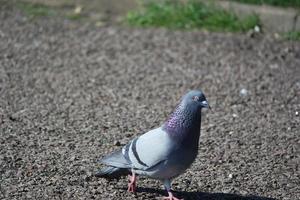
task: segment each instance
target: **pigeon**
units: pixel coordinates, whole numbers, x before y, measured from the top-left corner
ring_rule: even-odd
[[[136,185],[137,175],[145,176],[151,178],[161,180],[169,196],[163,198],[167,200],[180,200],[174,196],[171,189],[171,181],[176,177],[185,172],[185,171],[193,162],[197,156],[201,124],[201,112],[202,108],[210,108],[210,107],[203,92],[199,90],[192,90],[185,94],[173,112],[162,126],[149,131],[131,141],[121,149],[99,160],[99,162],[108,166],[101,169],[95,174],[98,177],[109,179],[113,179],[118,178],[124,175],[129,175],[128,191],[135,193],[136,191]]]

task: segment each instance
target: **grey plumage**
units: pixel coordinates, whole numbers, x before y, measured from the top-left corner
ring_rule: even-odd
[[[96,177],[100,177],[105,178],[110,180],[111,179],[118,179],[123,176],[128,175],[130,174],[130,170],[129,170],[125,168],[120,168],[108,166],[108,167],[103,168],[96,173],[95,175]]]
[[[130,173],[131,163],[128,163],[128,162],[124,157],[121,150],[119,150],[101,159],[100,162],[104,164],[108,165],[108,167],[103,168],[98,171],[95,175],[96,177],[100,177],[108,179],[117,179],[121,177],[122,176],[128,175]]]
[[[101,163],[110,166],[100,171],[99,176],[104,178],[113,177],[117,175],[125,175],[126,170],[136,174],[143,175],[156,179],[162,180],[167,190],[170,191],[171,184],[170,180],[184,172],[192,163],[197,156],[200,132],[201,118],[201,108],[209,106],[204,95],[201,91],[193,90],[182,97],[181,101],[169,118],[161,127],[152,130],[132,140],[120,150],[100,160]],[[125,173],[119,173],[118,169],[123,172]]]

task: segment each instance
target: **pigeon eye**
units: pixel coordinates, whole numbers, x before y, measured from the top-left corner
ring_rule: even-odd
[[[199,97],[198,96],[194,96],[192,97],[193,101],[199,101]]]

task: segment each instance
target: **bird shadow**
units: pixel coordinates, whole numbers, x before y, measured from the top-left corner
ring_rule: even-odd
[[[184,198],[184,200],[276,200],[275,198],[271,198],[258,196],[251,195],[245,196],[236,194],[224,193],[218,193],[198,192],[190,192],[178,191],[174,191],[175,196],[179,198]],[[141,187],[137,188],[137,193],[143,192],[148,193],[160,195],[162,196],[166,194],[165,190],[149,188],[148,188]],[[126,190],[126,188],[119,188],[122,189]]]

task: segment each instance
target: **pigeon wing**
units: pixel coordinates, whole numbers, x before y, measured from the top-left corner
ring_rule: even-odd
[[[174,149],[174,142],[170,138],[168,134],[160,127],[152,130],[136,138],[131,141],[121,149],[105,157],[98,162],[100,162],[107,165],[116,167],[121,168],[130,168],[142,170],[147,170],[168,159],[168,156],[171,150]]]
[[[167,133],[161,128],[154,129],[148,132],[133,140],[127,145],[123,148],[122,152],[125,158],[127,158],[132,164],[132,168],[142,170],[147,170],[168,159],[168,156],[172,150],[176,145],[171,139]]]

